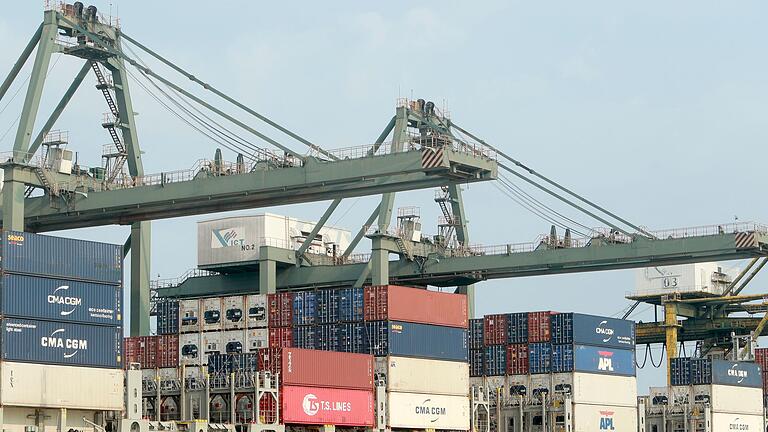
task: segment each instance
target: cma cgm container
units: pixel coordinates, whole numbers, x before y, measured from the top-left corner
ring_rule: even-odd
[[[292,325],[297,326],[312,325],[315,323],[316,311],[316,295],[314,291],[304,291],[295,293],[293,297]]]
[[[495,315],[486,315],[484,318],[484,342],[486,346],[495,345],[503,345],[507,344],[508,336],[507,334],[508,330],[508,324],[509,314],[497,314]]]
[[[691,384],[695,385],[708,384],[727,385],[745,387],[762,388],[762,372],[758,364],[751,362],[738,362],[723,360],[699,359],[691,359],[690,363],[691,379]]]
[[[55,277],[67,279],[98,282],[117,285],[122,284],[122,246],[96,242],[57,237],[14,231],[3,231],[0,243],[0,270],[7,273],[17,273]]]
[[[364,293],[365,321],[382,321],[387,320],[463,328],[467,328],[467,300],[465,295],[446,293],[392,285],[366,287]]]
[[[267,296],[268,310],[268,319],[270,327],[290,327],[293,322],[293,293],[289,292],[281,292],[283,293],[269,294]]]
[[[625,349],[635,349],[635,325],[633,321],[575,313],[561,313],[551,316],[552,344],[575,344],[607,347]]]
[[[372,391],[374,383],[374,361],[372,356],[363,354],[346,353],[290,348],[284,348],[281,355],[282,360],[281,379],[283,385],[290,386],[325,387],[367,390]]]
[[[551,362],[551,369],[553,373],[570,372],[574,371],[591,373],[630,376],[636,375],[634,350],[615,349],[582,345],[562,344],[552,345]]]
[[[339,290],[339,320],[342,322],[356,322],[363,321],[364,317],[364,292],[363,288],[345,288]]]
[[[109,326],[93,326],[69,323],[9,318],[4,318],[2,322],[2,334],[0,338],[3,360],[24,362],[108,368],[122,368],[122,328]]]
[[[391,356],[389,357],[376,359],[376,373],[386,377],[387,391],[449,395],[467,396],[469,387],[469,364],[461,362],[424,359]]]
[[[377,356],[390,356],[388,355],[427,358],[467,362],[468,351],[466,341],[466,329],[395,321],[377,321],[366,323],[366,334],[365,352]]]
[[[469,398],[465,396],[457,396],[411,393],[389,392],[387,396],[388,400],[388,427],[393,428],[424,429],[469,430],[470,418]]]
[[[180,307],[179,300],[173,299],[162,299],[157,302],[157,333],[161,335],[179,334],[180,318]]]
[[[301,424],[324,425],[329,424],[341,426],[373,427],[375,418],[375,406],[373,390],[364,390],[312,387],[305,387],[285,385],[281,389],[281,413],[285,424]]]
[[[764,417],[761,415],[753,415],[722,413],[712,413],[712,431],[761,431],[765,429],[764,424]]]
[[[78,323],[118,326],[122,325],[122,288],[118,285],[39,277],[5,273],[0,278],[0,315]]]

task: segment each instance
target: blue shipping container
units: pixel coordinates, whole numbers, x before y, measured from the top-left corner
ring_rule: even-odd
[[[334,289],[325,289],[316,291],[316,324],[331,324],[339,322],[339,311],[340,307],[339,302],[339,291]]]
[[[122,325],[122,288],[116,285],[13,274],[3,274],[0,280],[0,314],[4,316],[51,320],[57,321],[116,326]]]
[[[545,374],[551,372],[551,353],[552,345],[547,342],[542,343],[533,343],[529,344],[529,374]]]
[[[692,374],[691,373],[692,359],[687,357],[679,357],[675,358],[672,358],[669,365],[670,369],[670,378],[672,386],[684,386],[691,385]]]
[[[4,272],[47,276],[112,284],[122,284],[122,245],[116,245],[14,231],[3,231],[0,243],[0,265]]]
[[[316,313],[316,295],[314,291],[295,292],[293,299],[293,325],[311,325],[315,323]]]
[[[485,372],[484,365],[484,360],[485,354],[484,349],[470,349],[469,352],[470,376],[473,377],[477,377],[484,376]]]
[[[99,326],[37,320],[6,318],[2,320],[2,334],[0,340],[3,360],[47,364],[55,364],[109,368],[122,368],[122,327],[112,326]]]
[[[316,349],[316,326],[302,326],[298,327],[294,327],[292,330],[292,334],[293,342],[292,346],[296,348],[309,349]]]
[[[635,355],[634,350],[613,349],[613,348],[566,344],[553,346],[553,372],[568,372],[572,371],[611,375],[636,376],[635,359]],[[559,370],[555,370],[555,361],[561,362],[565,369]],[[562,356],[554,354],[558,351],[567,353],[570,349],[571,353]],[[571,366],[560,360],[562,359],[568,359],[570,356]]]
[[[484,374],[487,376],[502,376],[506,374],[507,362],[507,347],[503,345],[495,345],[493,346],[489,346],[485,348],[484,365]]]
[[[365,332],[366,326],[362,323],[342,323],[337,325],[338,329],[338,351],[354,353],[366,353],[365,342]]]
[[[157,304],[157,334],[160,335],[175,334],[179,333],[179,328],[180,324],[179,317],[179,301],[175,299],[160,299]]]
[[[635,349],[635,323],[631,321],[576,313],[562,313],[551,316],[551,327],[552,343],[559,344],[575,344],[597,346],[603,346],[622,349]]]
[[[339,320],[342,322],[359,322],[363,321],[364,315],[364,292],[363,288],[347,288],[339,290]]]
[[[480,318],[480,319],[469,319],[468,338],[468,344],[470,349],[480,349],[484,347],[484,319]]]
[[[736,362],[723,360],[695,359],[692,362],[692,384],[710,384],[760,388],[762,387],[762,372],[759,366],[753,362]]]
[[[528,343],[528,313],[512,313],[508,315],[508,330],[507,332],[508,338],[507,344],[513,344]]]
[[[339,351],[339,328],[337,324],[322,324],[315,327],[315,336],[316,340],[315,343],[316,349],[328,351]]]
[[[390,355],[467,362],[468,358],[467,336],[466,329],[395,321],[376,321],[366,323],[366,352],[378,356],[385,356]]]

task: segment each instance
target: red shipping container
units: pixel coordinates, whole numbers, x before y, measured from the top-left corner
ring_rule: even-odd
[[[512,344],[507,347],[507,375],[527,375],[529,371],[529,362],[528,358],[529,354],[528,344]]]
[[[269,313],[268,323],[269,327],[289,327],[292,325],[293,307],[293,293],[289,292],[282,292],[284,293],[268,294],[268,315]]]
[[[281,374],[282,384],[289,386],[327,387],[350,389],[373,390],[374,384],[374,359],[371,355],[340,352],[312,350],[295,348],[285,348],[282,353],[282,369]]]
[[[259,370],[268,371],[272,372],[274,374],[280,372],[281,366],[281,358],[282,348],[263,348],[258,350],[258,364]]]
[[[761,368],[764,372],[768,370],[768,348],[756,348],[755,351],[755,361]]]
[[[290,348],[293,344],[293,336],[291,327],[281,327],[279,328],[269,328],[269,348]]]
[[[137,348],[136,346],[137,354],[137,362],[140,363],[142,369],[153,369],[157,367],[156,361],[157,349],[157,338],[153,336],[144,336],[140,337],[137,337]]]
[[[375,419],[374,408],[374,391],[312,387],[282,386],[281,412],[284,424],[303,424],[372,427]]]
[[[393,285],[366,287],[364,293],[364,321],[378,321],[391,320],[452,327],[468,328],[467,295],[439,292]]]
[[[528,312],[528,343],[541,342],[547,342],[551,341],[551,315],[556,314],[555,312],[547,311],[542,311],[538,312]]]
[[[495,345],[506,345],[508,338],[508,314],[497,314],[495,315],[486,315],[483,322],[484,328],[484,335],[483,333],[484,343],[486,346]]]
[[[158,368],[174,368],[179,366],[179,334],[173,334],[171,335],[162,335],[156,336],[157,340],[157,347],[156,364]]]
[[[124,338],[123,347],[124,367],[127,369],[130,363],[139,363],[139,337],[127,337],[129,338]]]

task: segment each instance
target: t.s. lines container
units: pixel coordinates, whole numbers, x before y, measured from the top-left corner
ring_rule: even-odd
[[[368,427],[373,426],[375,417],[374,409],[375,405],[373,392],[369,390],[346,389],[315,387],[305,387],[284,385],[281,390],[282,407],[281,411],[285,424],[300,424],[350,426]]]

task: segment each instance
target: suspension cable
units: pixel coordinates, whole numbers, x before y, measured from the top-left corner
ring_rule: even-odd
[[[532,206],[514,195],[514,191],[506,187],[502,188],[497,184],[494,183],[494,186],[505,195],[530,212],[539,217],[545,221],[554,225],[562,229],[568,229],[569,227],[556,220],[551,218],[540,210]],[[501,180],[499,183],[504,186],[507,186]],[[580,235],[584,235],[575,231]]]

